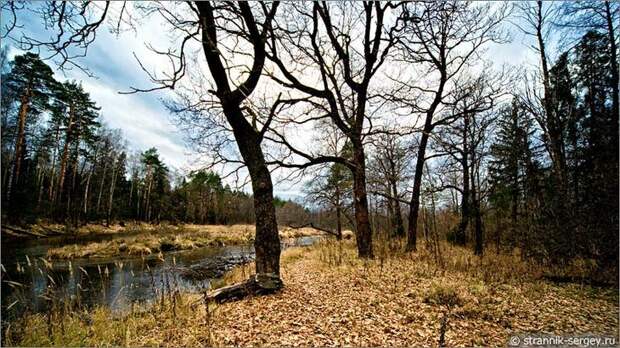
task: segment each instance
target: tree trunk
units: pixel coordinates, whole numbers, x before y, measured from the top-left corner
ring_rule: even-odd
[[[86,183],[84,191],[83,206],[83,212],[85,216],[87,216],[88,210],[88,198],[90,188],[90,184],[93,173],[95,169],[95,166],[93,162],[93,166],[89,172]]]
[[[83,206],[83,212],[85,216],[87,215],[88,211],[88,202],[90,187],[91,180],[96,168],[96,165],[99,152],[99,147],[96,147],[95,153],[93,159],[92,165],[88,175],[84,191]]]
[[[38,190],[38,194],[36,208],[35,210],[38,212],[40,211],[44,189],[44,176],[45,168],[39,168],[38,170],[37,181],[39,189]]]
[[[388,183],[385,189],[386,189],[385,196],[387,215],[387,226],[385,226],[388,230],[391,236],[396,234],[395,229],[395,214],[393,204],[393,199],[390,198],[391,194],[391,187],[388,180]]]
[[[60,133],[60,126],[61,125],[57,124],[55,134],[55,143],[54,150],[52,155],[52,159],[50,179],[49,185],[48,198],[51,202],[53,200],[55,187],[56,177],[55,178],[56,173],[55,166],[56,166],[57,154],[59,145]]]
[[[270,174],[263,155],[259,138],[256,130],[249,125],[243,116],[241,109],[236,105],[224,105],[224,112],[229,122],[232,126],[234,135],[243,159],[248,169],[252,183],[256,224],[256,234],[254,243],[256,255],[255,265],[257,274],[271,274],[279,277],[280,271],[279,265],[281,248],[275,209],[273,201],[273,188]]]
[[[337,236],[336,236],[339,241],[342,239],[342,218],[341,205],[340,192],[340,188],[336,186],[335,199],[336,216],[337,232]]]
[[[132,202],[134,187],[134,183],[135,181],[133,177],[131,180],[130,191],[128,200],[128,204],[127,207],[129,208],[129,212],[131,211],[132,207]]]
[[[373,258],[372,241],[372,230],[370,225],[368,209],[368,202],[366,186],[365,157],[362,142],[354,142],[354,158],[355,168],[353,171],[354,186],[353,190],[354,194],[355,218],[356,224],[356,239],[358,251],[359,258]]]
[[[474,234],[475,242],[475,248],[474,253],[476,255],[483,256],[483,230],[481,214],[479,192],[477,192],[475,187],[473,184],[472,186],[474,206],[475,228],[475,236]]]
[[[395,227],[395,236],[401,237],[405,235],[404,227],[400,203],[397,199],[398,199],[398,191],[397,184],[394,179],[391,184],[392,188],[392,196],[396,198],[393,203],[394,203],[393,212],[394,210],[394,219],[393,223]]]
[[[147,176],[148,183],[144,198],[145,203],[144,212],[143,211],[146,222],[150,221],[151,213],[151,203],[150,199],[152,187],[153,179],[152,167],[149,165],[148,169]]]
[[[435,112],[443,97],[443,92],[447,79],[447,75],[445,65],[438,68],[441,75],[438,88],[436,92],[432,103],[426,113],[426,118],[417,154],[415,171],[414,176],[414,183],[410,205],[409,220],[407,235],[406,251],[415,251],[417,247],[417,223],[419,211],[421,187],[421,183],[424,169],[426,150],[430,134],[433,130],[434,126],[432,121]]]
[[[398,199],[399,198],[398,191],[398,181],[397,179],[399,174],[397,171],[395,160],[395,150],[390,149],[394,151],[389,151],[387,157],[389,164],[388,192],[388,198],[390,195],[393,197],[392,216],[392,227],[394,230],[394,235],[401,238],[405,234],[400,203]],[[394,144],[394,148],[397,146]]]
[[[612,93],[612,114],[614,115],[613,126],[615,130],[614,132],[615,138],[613,143],[617,145],[618,143],[618,127],[619,107],[619,70],[617,56],[617,48],[611,10],[609,1],[605,1],[605,15],[607,23],[607,27],[610,43],[611,55]]]
[[[207,301],[212,301],[219,303],[242,298],[249,295],[256,295],[273,293],[274,292],[281,288],[281,280],[277,277],[270,274],[258,274],[243,282],[220,288],[209,293],[207,293],[206,298]]]
[[[23,149],[25,145],[25,132],[26,118],[28,113],[30,100],[31,90],[29,86],[22,95],[20,107],[18,114],[18,132],[15,146],[13,171],[9,179],[6,197],[8,202],[10,200],[13,187],[19,185],[20,172],[22,159],[24,151]]]
[[[554,109],[554,102],[550,84],[550,74],[548,68],[548,61],[546,55],[546,49],[542,27],[543,22],[542,13],[542,1],[537,1],[538,11],[538,27],[536,33],[541,62],[543,77],[544,97],[543,102],[546,124],[543,126],[547,129],[546,136],[553,167],[553,172],[559,188],[560,194],[564,197],[566,192],[566,164],[561,126],[557,119]],[[562,202],[563,198],[558,199]]]
[[[73,126],[74,103],[71,103],[69,109],[69,120],[65,138],[65,143],[63,147],[63,153],[62,157],[60,170],[59,175],[59,182],[54,196],[55,203],[57,199],[61,199],[63,191],[65,179],[66,171],[67,164],[69,159],[69,149],[71,142],[71,133]]]
[[[410,207],[406,249],[408,251],[413,251],[417,250],[417,224],[419,211],[421,187],[421,183],[425,160],[425,155],[429,134],[432,129],[430,121],[427,115],[427,120],[421,139],[417,154],[413,188]]]
[[[473,208],[475,228],[474,234],[475,246],[474,253],[476,255],[483,256],[483,230],[481,214],[481,202],[480,187],[479,168],[476,168],[476,163],[480,166],[480,162],[475,162],[477,161],[476,154],[472,152],[471,180],[471,195],[473,204]]]
[[[337,235],[336,237],[338,241],[342,240],[342,217],[341,208],[338,204],[338,206],[336,206],[336,211]]]
[[[470,195],[469,156],[468,132],[469,122],[469,115],[465,114],[464,118],[463,133],[462,174],[463,172],[463,188],[461,206],[461,220],[457,228],[455,235],[455,242],[460,245],[465,245],[467,241],[466,231],[470,220],[470,203],[471,199]]]
[[[197,2],[196,6],[198,10],[202,36],[203,51],[211,74],[217,86],[216,94],[221,102],[224,114],[233,131],[235,139],[244,162],[248,169],[252,183],[256,222],[255,249],[256,281],[259,287],[268,287],[270,291],[283,287],[279,276],[280,244],[275,208],[273,201],[273,188],[270,173],[267,167],[261,147],[262,136],[245,118],[241,110],[241,104],[247,95],[251,93],[260,78],[266,56],[264,40],[251,35],[254,51],[254,62],[246,82],[233,92],[228,82],[227,72],[221,59],[221,54],[217,46],[218,41],[214,10],[210,2]],[[243,12],[251,11],[246,4],[240,3]],[[246,17],[251,25],[255,24],[248,15]]]
[[[112,162],[113,163],[112,174],[112,181],[110,187],[108,203],[108,206],[106,218],[106,224],[109,228],[111,218],[112,208],[113,199],[117,177],[118,167]]]
[[[77,196],[77,186],[76,188],[78,174],[79,152],[80,141],[82,128],[82,120],[80,114],[78,114],[76,132],[75,138],[73,140],[75,147],[75,157],[73,161],[73,167],[71,188],[70,189],[67,202],[67,216],[71,216],[75,221],[74,225],[77,226],[79,221],[79,217],[80,211],[79,206],[77,206],[78,201]],[[71,209],[73,205],[76,208]],[[72,211],[74,214],[70,215]]]
[[[99,215],[100,213],[100,208],[102,196],[104,188],[105,181],[107,169],[108,161],[104,161],[104,165],[100,184],[97,201],[96,208],[96,214]]]
[[[481,214],[480,209],[480,203],[478,200],[475,204],[475,255],[483,256],[483,230]]]

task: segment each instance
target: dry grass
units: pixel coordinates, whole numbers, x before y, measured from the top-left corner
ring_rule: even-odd
[[[448,312],[446,344],[450,346],[504,345],[512,334],[527,332],[542,332],[562,334],[591,333],[618,336],[618,290],[576,285],[556,285],[539,279],[540,270],[535,266],[523,263],[514,255],[489,255],[481,259],[473,256],[469,250],[442,244],[445,267],[441,268],[435,264],[433,255],[424,250],[412,255],[393,252],[391,257],[367,261],[357,259],[353,242],[328,242],[308,249],[286,252],[283,261],[282,273],[286,288],[274,296],[247,299],[222,305],[216,312],[213,329],[214,339],[222,345],[317,346],[345,345],[362,346],[437,346],[441,317]]]
[[[70,234],[75,236],[104,235],[134,232],[135,231],[151,231],[157,229],[156,225],[140,222],[129,222],[122,226],[119,224],[114,224],[107,226],[100,224],[89,223],[79,227],[68,230],[66,225],[60,224],[39,222],[28,227],[33,231],[44,235],[49,233],[49,231],[60,233]]]
[[[39,314],[31,315],[5,329],[5,337],[4,346],[60,346],[64,347],[105,346],[148,347],[174,343],[174,346],[198,347],[208,345],[212,343],[205,320],[204,307],[200,295],[186,295],[168,298],[163,304],[158,303],[148,310],[126,314],[121,316],[114,314],[106,307],[98,307],[88,311],[77,311],[66,313],[57,311],[50,314]]]
[[[180,226],[162,225],[156,227],[152,225],[124,227],[124,232],[134,232],[124,237],[120,236],[109,241],[95,242],[84,244],[74,244],[48,249],[47,256],[52,259],[93,258],[105,258],[119,256],[142,256],[162,252],[176,250],[188,250],[207,246],[252,243],[255,232],[255,225],[197,225],[189,224]],[[310,228],[295,229],[287,228],[280,228],[280,235],[283,240],[304,236],[319,235],[323,232]],[[122,230],[117,229],[109,233],[118,233]]]
[[[36,346],[59,345],[101,346],[108,345],[137,346],[190,346],[205,345],[228,346],[437,346],[441,318],[447,314],[446,341],[447,346],[504,346],[511,335],[526,332],[539,332],[561,334],[596,334],[618,336],[618,289],[571,285],[557,285],[539,279],[540,269],[522,262],[516,255],[488,255],[480,259],[465,249],[442,244],[444,267],[436,264],[434,255],[424,250],[411,254],[384,251],[371,261],[358,260],[353,241],[336,242],[327,241],[308,248],[292,248],[284,251],[282,257],[282,272],[285,288],[277,294],[206,307],[198,295],[184,294],[144,312],[117,317],[105,309],[70,314],[63,320],[53,320],[52,337],[48,335],[48,322],[45,316],[37,315],[28,317],[7,332],[7,344]],[[250,264],[236,269],[225,277],[225,283],[246,279],[253,269]],[[64,321],[64,334],[60,327]]]

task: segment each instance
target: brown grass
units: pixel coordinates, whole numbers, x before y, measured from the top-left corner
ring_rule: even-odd
[[[541,270],[520,260],[516,255],[487,255],[482,258],[474,257],[469,250],[442,244],[444,267],[436,263],[434,255],[423,248],[416,253],[406,254],[388,247],[372,261],[357,259],[354,241],[327,241],[308,248],[292,248],[284,251],[282,257],[282,275],[286,288],[271,296],[255,297],[216,306],[205,306],[199,295],[184,294],[175,299],[170,298],[148,310],[117,317],[104,308],[71,314],[52,322],[52,337],[48,335],[49,322],[44,315],[28,316],[8,330],[5,344],[37,346],[58,345],[102,346],[107,345],[138,346],[195,346],[199,345],[238,346],[437,346],[441,319],[447,315],[446,342],[447,346],[504,346],[511,335],[527,332],[539,332],[569,335],[585,333],[618,336],[618,290],[613,288],[599,288],[574,284],[557,285],[540,279]],[[237,268],[225,277],[224,284],[244,279],[253,271],[251,264]]]
[[[220,246],[225,245],[251,243],[254,239],[255,225],[199,225],[189,224],[180,226],[162,225],[155,227],[151,225],[126,227],[121,230],[116,228],[113,233],[128,232],[131,228],[134,233],[124,237],[119,237],[108,241],[94,242],[83,244],[74,244],[48,249],[47,256],[52,259],[93,258],[103,258],[119,256],[141,256],[173,250],[186,250],[215,245]],[[289,228],[280,228],[280,238],[285,239],[291,239],[303,236],[320,235],[324,233],[312,228],[293,229]]]

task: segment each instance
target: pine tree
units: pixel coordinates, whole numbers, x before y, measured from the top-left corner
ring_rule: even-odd
[[[151,148],[142,153],[141,160],[146,169],[145,179],[145,188],[143,217],[147,221],[153,221],[159,222],[161,218],[162,206],[166,198],[165,195],[170,191],[168,176],[168,167],[160,160],[158,152],[156,148]]]
[[[577,93],[580,97],[578,108],[581,115],[581,127],[583,134],[580,142],[581,146],[579,166],[575,169],[580,172],[580,184],[583,188],[578,198],[580,230],[578,243],[587,257],[593,256],[604,264],[614,263],[617,270],[617,261],[618,245],[617,241],[618,220],[618,115],[613,113],[613,104],[614,82],[612,57],[609,53],[609,37],[596,31],[589,31],[582,38],[575,48],[575,77]]]
[[[536,175],[536,166],[532,154],[530,139],[532,135],[532,121],[522,109],[518,100],[514,98],[511,105],[502,110],[498,119],[498,128],[494,142],[491,146],[491,158],[489,166],[489,172],[492,188],[491,203],[502,216],[508,216],[511,228],[511,239],[515,245],[518,238],[524,239],[518,228],[519,220],[527,194],[527,187],[532,185],[525,180],[532,175]]]
[[[90,98],[89,94],[83,90],[81,85],[74,81],[69,81],[62,84],[55,95],[57,100],[58,114],[61,118],[64,130],[64,142],[62,151],[60,155],[60,167],[58,177],[58,183],[54,192],[53,202],[57,204],[59,216],[67,216],[72,212],[73,223],[77,224],[79,205],[75,202],[78,198],[77,186],[78,182],[78,165],[81,149],[81,145],[83,141],[93,142],[95,130],[99,125],[97,121],[99,108]],[[72,173],[70,185],[67,180],[68,173]],[[63,213],[61,209],[61,201],[66,208]]]
[[[27,130],[34,122],[34,118],[49,108],[49,100],[56,83],[51,68],[41,60],[37,54],[27,53],[16,57],[12,63],[10,73],[3,77],[3,95],[11,99],[2,102],[18,103],[15,125],[16,129],[14,134],[15,142],[11,163],[12,168],[9,173],[5,189],[5,195],[6,201],[11,201],[11,195],[14,187],[19,187],[20,183],[23,162],[27,154]]]

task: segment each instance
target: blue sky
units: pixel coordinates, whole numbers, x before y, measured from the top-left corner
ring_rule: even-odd
[[[197,157],[185,143],[183,136],[174,125],[174,121],[160,100],[171,97],[170,91],[159,91],[127,95],[119,94],[118,91],[127,91],[131,86],[147,88],[152,85],[147,76],[141,69],[134,56],[138,56],[149,71],[161,71],[162,67],[168,68],[169,64],[158,57],[147,49],[146,44],[149,43],[160,49],[171,47],[171,42],[175,40],[171,33],[166,33],[161,24],[153,20],[143,20],[136,31],[125,31],[119,36],[112,34],[106,27],[99,30],[95,41],[91,44],[87,57],[79,61],[93,72],[96,77],[89,77],[77,69],[57,73],[58,79],[74,79],[82,81],[84,87],[101,108],[102,118],[109,127],[121,129],[130,151],[141,151],[156,146],[167,165],[180,170],[195,168]],[[506,22],[506,27],[512,32],[513,40],[508,44],[491,46],[487,53],[497,66],[506,63],[516,65],[527,61],[536,64],[535,56],[527,46],[529,40]],[[39,16],[23,12],[19,19],[23,27],[17,30],[16,34],[21,31],[40,38],[48,38],[51,32],[45,30]],[[299,194],[302,188],[300,184],[278,183],[275,192],[282,197],[293,197]],[[10,45],[9,56],[13,56],[20,52],[7,40],[3,40],[2,45]],[[7,14],[3,13],[3,23]]]
[[[122,95],[117,92],[129,90],[130,86],[149,86],[149,81],[145,73],[140,68],[132,53],[140,54],[145,51],[145,41],[140,32],[127,32],[117,37],[104,28],[97,33],[97,38],[89,48],[88,56],[80,61],[85,66],[96,76],[90,77],[77,69],[66,71],[56,71],[56,75],[59,80],[72,79],[82,81],[84,87],[101,108],[102,119],[109,127],[121,129],[131,151],[140,151],[154,146],[159,150],[166,163],[178,169],[182,169],[191,163],[191,157],[183,142],[183,137],[174,126],[166,109],[160,99],[169,97],[168,91],[159,91],[129,95]],[[50,33],[44,30],[37,16],[27,16],[21,15],[19,19],[24,26],[19,30],[38,37],[48,38]],[[8,40],[3,40],[2,45],[9,44],[9,58],[21,52]],[[40,54],[45,57],[46,51]]]

